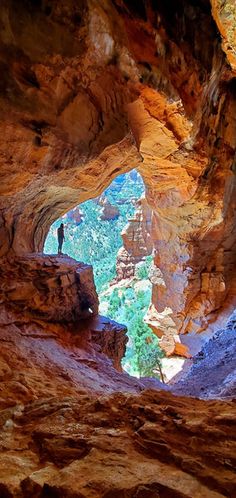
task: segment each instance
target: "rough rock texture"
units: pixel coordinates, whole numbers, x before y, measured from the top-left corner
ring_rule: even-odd
[[[75,208],[70,211],[66,214],[66,219],[73,222],[74,223],[78,225],[82,223],[83,219],[83,213],[81,213],[80,209],[77,205]]]
[[[41,254],[32,254],[34,253],[13,259],[6,259],[0,271],[0,300],[12,309],[16,309],[27,312],[30,316],[41,318],[45,320],[58,322],[63,321],[73,321],[84,318],[92,314],[98,314],[98,298],[93,277],[93,271],[91,266],[79,262],[67,256],[48,256]]]
[[[108,221],[117,219],[119,216],[120,213],[119,210],[118,206],[112,205],[105,197],[102,204],[102,209],[100,218],[105,221],[106,220]]]
[[[161,497],[218,498],[225,496],[233,497],[236,482],[234,473],[235,457],[235,403],[231,401],[204,401],[175,396],[160,389],[159,381],[138,380],[116,371],[112,366],[112,362],[100,351],[100,347],[93,341],[95,333],[97,339],[99,324],[95,325],[94,320],[81,321],[76,325],[49,324],[39,320],[32,321],[21,313],[5,312],[1,308],[0,351],[0,498],[116,498],[157,498]],[[146,390],[148,383],[157,389]],[[101,335],[108,333],[103,329]]]
[[[114,366],[118,371],[122,371],[121,365],[121,361],[125,354],[126,344],[128,342],[128,338],[125,334],[127,330],[126,326],[123,326],[110,319],[98,315],[91,320],[90,319],[89,325],[91,332],[91,339],[93,343],[99,346],[102,353],[106,354],[112,361]]]
[[[234,75],[236,75],[236,15],[235,4],[234,0],[228,0],[224,2],[217,0],[211,0],[212,8],[212,14],[217,24],[222,37],[222,47],[227,57],[229,63],[234,71]]]
[[[45,498],[50,496],[60,498],[106,498],[110,497],[155,498],[163,497],[184,498],[219,498],[225,496],[233,496],[235,483],[233,471],[234,459],[234,444],[227,438],[229,427],[233,421],[235,407],[229,403],[209,403],[207,407],[201,401],[193,400],[191,410],[187,409],[183,398],[176,399],[168,394],[158,394],[154,391],[148,391],[139,396],[120,393],[109,397],[105,395],[97,398],[92,395],[82,393],[76,397],[47,398],[8,410],[2,442],[5,446],[5,450],[1,455],[1,476],[3,496]],[[21,458],[18,457],[17,447],[21,449]],[[14,447],[9,455],[9,443]]]
[[[194,356],[191,367],[187,370],[187,374],[181,376],[179,382],[176,382],[177,379],[173,379],[173,391],[178,394],[183,394],[198,397],[205,399],[214,397],[231,398],[236,398],[236,364],[235,360],[236,356],[236,311],[230,318],[225,328],[217,331],[204,345],[198,353]]]
[[[168,349],[174,349],[178,334],[207,328],[211,313],[221,308],[232,286],[235,242],[235,140],[235,14],[233,1],[205,0],[198,2],[191,0],[156,2],[112,0],[50,1],[2,0],[0,11],[1,30],[0,45],[0,61],[2,72],[0,91],[1,116],[0,125],[1,182],[0,221],[0,254],[22,254],[41,251],[47,231],[52,221],[82,201],[100,195],[114,177],[137,166],[146,184],[147,200],[152,210],[152,237],[156,253],[154,263],[162,273],[165,286],[154,285],[152,302],[161,324],[157,332],[165,334],[165,316],[169,315],[171,322],[168,337]]]
[[[151,211],[144,196],[137,202],[137,208],[132,219],[129,219],[127,224],[122,231],[121,234],[123,241],[123,245],[119,250],[117,255],[116,270],[117,276],[116,281],[129,278],[134,276],[136,266],[142,259],[151,254],[153,245],[151,234]]]
[[[148,310],[144,318],[144,320],[149,326],[157,337],[159,337],[159,343],[160,347],[164,350],[166,356],[168,357],[173,355],[177,355],[189,358],[191,357],[189,346],[181,342],[182,337],[178,335],[175,328],[175,324],[171,316],[172,315],[171,308],[167,309],[163,312],[159,313],[154,305],[151,305]],[[159,269],[154,265],[151,275],[151,282],[156,286],[158,286],[158,290],[163,289],[163,292],[166,287],[164,282],[163,277]]]
[[[57,0],[2,0],[0,7],[0,64],[1,70],[0,93],[0,251],[1,259],[0,398],[0,498],[144,498],[175,497],[204,498],[233,497],[235,490],[235,402],[206,401],[174,396],[170,393],[156,390],[139,393],[149,385],[161,389],[157,381],[133,379],[113,369],[112,360],[116,362],[110,342],[119,343],[119,355],[125,344],[125,337],[104,325],[103,317],[95,324],[85,320],[76,321],[74,315],[82,311],[77,278],[77,263],[59,265],[56,257],[51,259],[49,267],[44,267],[45,258],[28,254],[41,251],[47,231],[52,221],[84,200],[98,196],[118,174],[137,166],[145,182],[148,203],[153,212],[151,232],[155,250],[155,266],[152,303],[159,320],[158,331],[165,335],[163,324],[168,316],[168,334],[174,350],[178,332],[201,331],[214,311],[222,309],[232,293],[235,238],[234,220],[235,184],[235,21],[231,0],[220,1],[166,0],[162,2],[119,0]],[[73,322],[52,323],[45,319],[60,319],[63,306]],[[79,278],[92,273],[83,266]],[[102,352],[102,348],[112,356],[110,361]]]
[[[10,404],[20,403],[22,399],[29,401],[39,399],[46,394],[50,396],[57,391],[63,395],[80,392],[82,388],[97,392],[113,392],[118,389],[135,392],[145,385],[135,381],[126,374],[120,374],[114,368],[114,364],[120,370],[120,360],[124,353],[127,339],[125,334],[126,327],[99,316],[67,324],[49,323],[37,318],[33,320],[27,314],[23,313],[8,311],[1,307],[0,318],[1,322],[0,335],[1,348],[0,355],[1,363],[0,374],[1,380],[0,397],[1,407]],[[160,386],[157,380],[155,385]]]
[[[222,143],[220,148],[215,150],[213,163],[206,165],[203,152],[196,157],[196,144],[191,151],[185,152],[185,144],[179,150],[171,143],[176,152],[169,150],[168,159],[159,158],[156,176],[158,180],[158,191],[156,185],[148,189],[147,194],[148,201],[153,210],[152,237],[154,243],[155,253],[154,263],[161,271],[163,283],[153,286],[152,303],[157,313],[160,324],[159,330],[165,334],[166,326],[166,315],[169,321],[168,332],[168,350],[171,336],[174,351],[176,342],[175,338],[179,332],[184,333],[191,331],[201,331],[207,328],[207,316],[222,305],[232,284],[233,272],[235,265],[235,240],[233,207],[235,200],[235,178],[223,179],[224,172],[222,168],[225,158],[217,156],[224,154],[224,148]],[[147,178],[150,171],[150,162],[155,161],[149,152],[150,142],[147,148]],[[154,108],[155,98],[154,94],[150,103]],[[235,134],[232,133],[232,147],[234,147]],[[164,102],[160,99],[156,99],[163,107],[164,113]],[[220,124],[220,136],[222,128]]]

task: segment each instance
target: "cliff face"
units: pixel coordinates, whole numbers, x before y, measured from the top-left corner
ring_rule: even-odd
[[[168,314],[170,321],[169,333],[174,347],[176,334],[202,330],[207,324],[206,316],[221,307],[232,285],[234,260],[235,144],[235,20],[231,2],[203,1],[197,6],[191,2],[169,0],[160,6],[139,1],[135,7],[128,1],[61,1],[54,5],[48,2],[31,2],[11,0],[1,2],[1,64],[3,76],[0,89],[1,107],[0,141],[1,161],[1,254],[23,254],[42,249],[46,233],[52,221],[82,201],[100,194],[116,175],[137,166],[145,182],[148,204],[153,211],[152,238],[155,250],[155,264],[163,274],[164,286],[154,285],[152,303],[158,316],[156,327],[158,333],[165,333],[166,327],[164,317]]]
[[[128,224],[124,228],[121,233],[123,241],[123,245],[119,250],[117,255],[116,270],[117,276],[116,280],[119,281],[123,279],[134,277],[136,264],[140,262],[142,259],[151,254],[153,245],[151,234],[151,211],[144,196],[137,203],[137,207],[135,212],[133,218],[128,220]]]
[[[103,220],[107,221],[114,220],[118,218],[120,213],[118,207],[113,205],[106,199],[101,203],[100,201],[100,205],[103,205],[102,210],[100,218]]]
[[[39,254],[31,254],[24,257],[4,261],[0,273],[2,283],[0,293],[0,298],[2,303],[12,310],[25,311],[31,316],[43,319],[47,321],[64,322],[72,322],[98,313],[98,298],[94,283],[92,267],[88,265],[78,262],[68,257],[46,256]]]

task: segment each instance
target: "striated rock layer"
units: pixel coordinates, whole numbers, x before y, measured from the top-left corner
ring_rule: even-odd
[[[15,312],[4,312],[1,308],[0,361],[0,498],[106,498],[110,497],[151,498],[167,497],[214,498],[233,496],[236,482],[234,470],[236,453],[235,440],[235,403],[231,401],[204,401],[175,396],[160,389],[161,385],[157,380],[135,379],[116,371],[108,358],[103,353],[101,342],[106,343],[105,354],[109,349],[113,356],[118,349],[115,343],[121,336],[121,331],[112,335],[108,321],[103,319],[80,321],[78,325],[57,325],[36,319],[33,323],[26,314]]]
[[[0,255],[5,256],[9,251],[15,255],[41,251],[50,223],[82,201],[100,195],[115,176],[137,166],[145,182],[147,201],[153,212],[151,234],[155,251],[154,263],[161,273],[165,285],[153,285],[152,305],[157,316],[156,333],[163,336],[163,349],[174,351],[178,334],[204,330],[217,315],[211,314],[221,308],[233,284],[233,268],[235,264],[235,156],[236,136],[235,113],[235,23],[234,2],[227,0],[223,3],[217,0],[195,2],[191,0],[152,2],[121,0],[69,0],[65,2],[2,0],[0,10],[1,31],[0,42],[0,61],[2,72],[0,91],[1,114],[0,127],[0,194]]]
[[[33,317],[41,318],[48,321],[62,322],[73,321],[85,318],[91,315],[98,313],[98,298],[94,282],[92,266],[78,262],[67,256],[48,256],[37,253],[26,255],[16,259],[12,259],[8,258],[0,271],[1,284],[0,293],[0,300],[9,308],[24,311]]]

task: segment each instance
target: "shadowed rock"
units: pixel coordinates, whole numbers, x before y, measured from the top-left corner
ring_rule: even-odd
[[[98,313],[98,298],[95,287],[92,266],[81,263],[67,256],[48,256],[41,254],[30,254],[17,258],[7,259],[1,270],[1,275],[0,294],[1,298],[10,308],[24,311],[35,317],[50,321],[60,322],[73,321],[90,316]]]

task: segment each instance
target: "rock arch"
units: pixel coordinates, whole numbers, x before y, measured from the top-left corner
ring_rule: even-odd
[[[224,12],[217,1],[187,2],[183,0],[177,4],[169,0],[159,7],[153,2],[138,2],[139,8],[133,10],[129,1],[94,0],[59,2],[50,11],[45,2],[2,1],[0,12],[4,28],[1,39],[1,65],[4,76],[1,83],[1,117],[0,149],[1,153],[0,254],[16,256],[41,250],[49,226],[55,219],[77,204],[100,194],[116,175],[137,167],[145,182],[147,201],[153,211],[152,233],[155,249],[155,264],[161,271],[164,280],[153,285],[153,305],[150,322],[155,331],[164,337],[163,344],[168,352],[177,352],[178,334],[193,331],[198,332],[205,328],[214,311],[221,308],[234,285],[233,279],[235,232],[234,206],[235,198],[235,156],[236,136],[235,113],[236,107],[235,50],[233,34],[236,19],[230,17],[226,31]],[[204,44],[200,41],[204,32]]]

